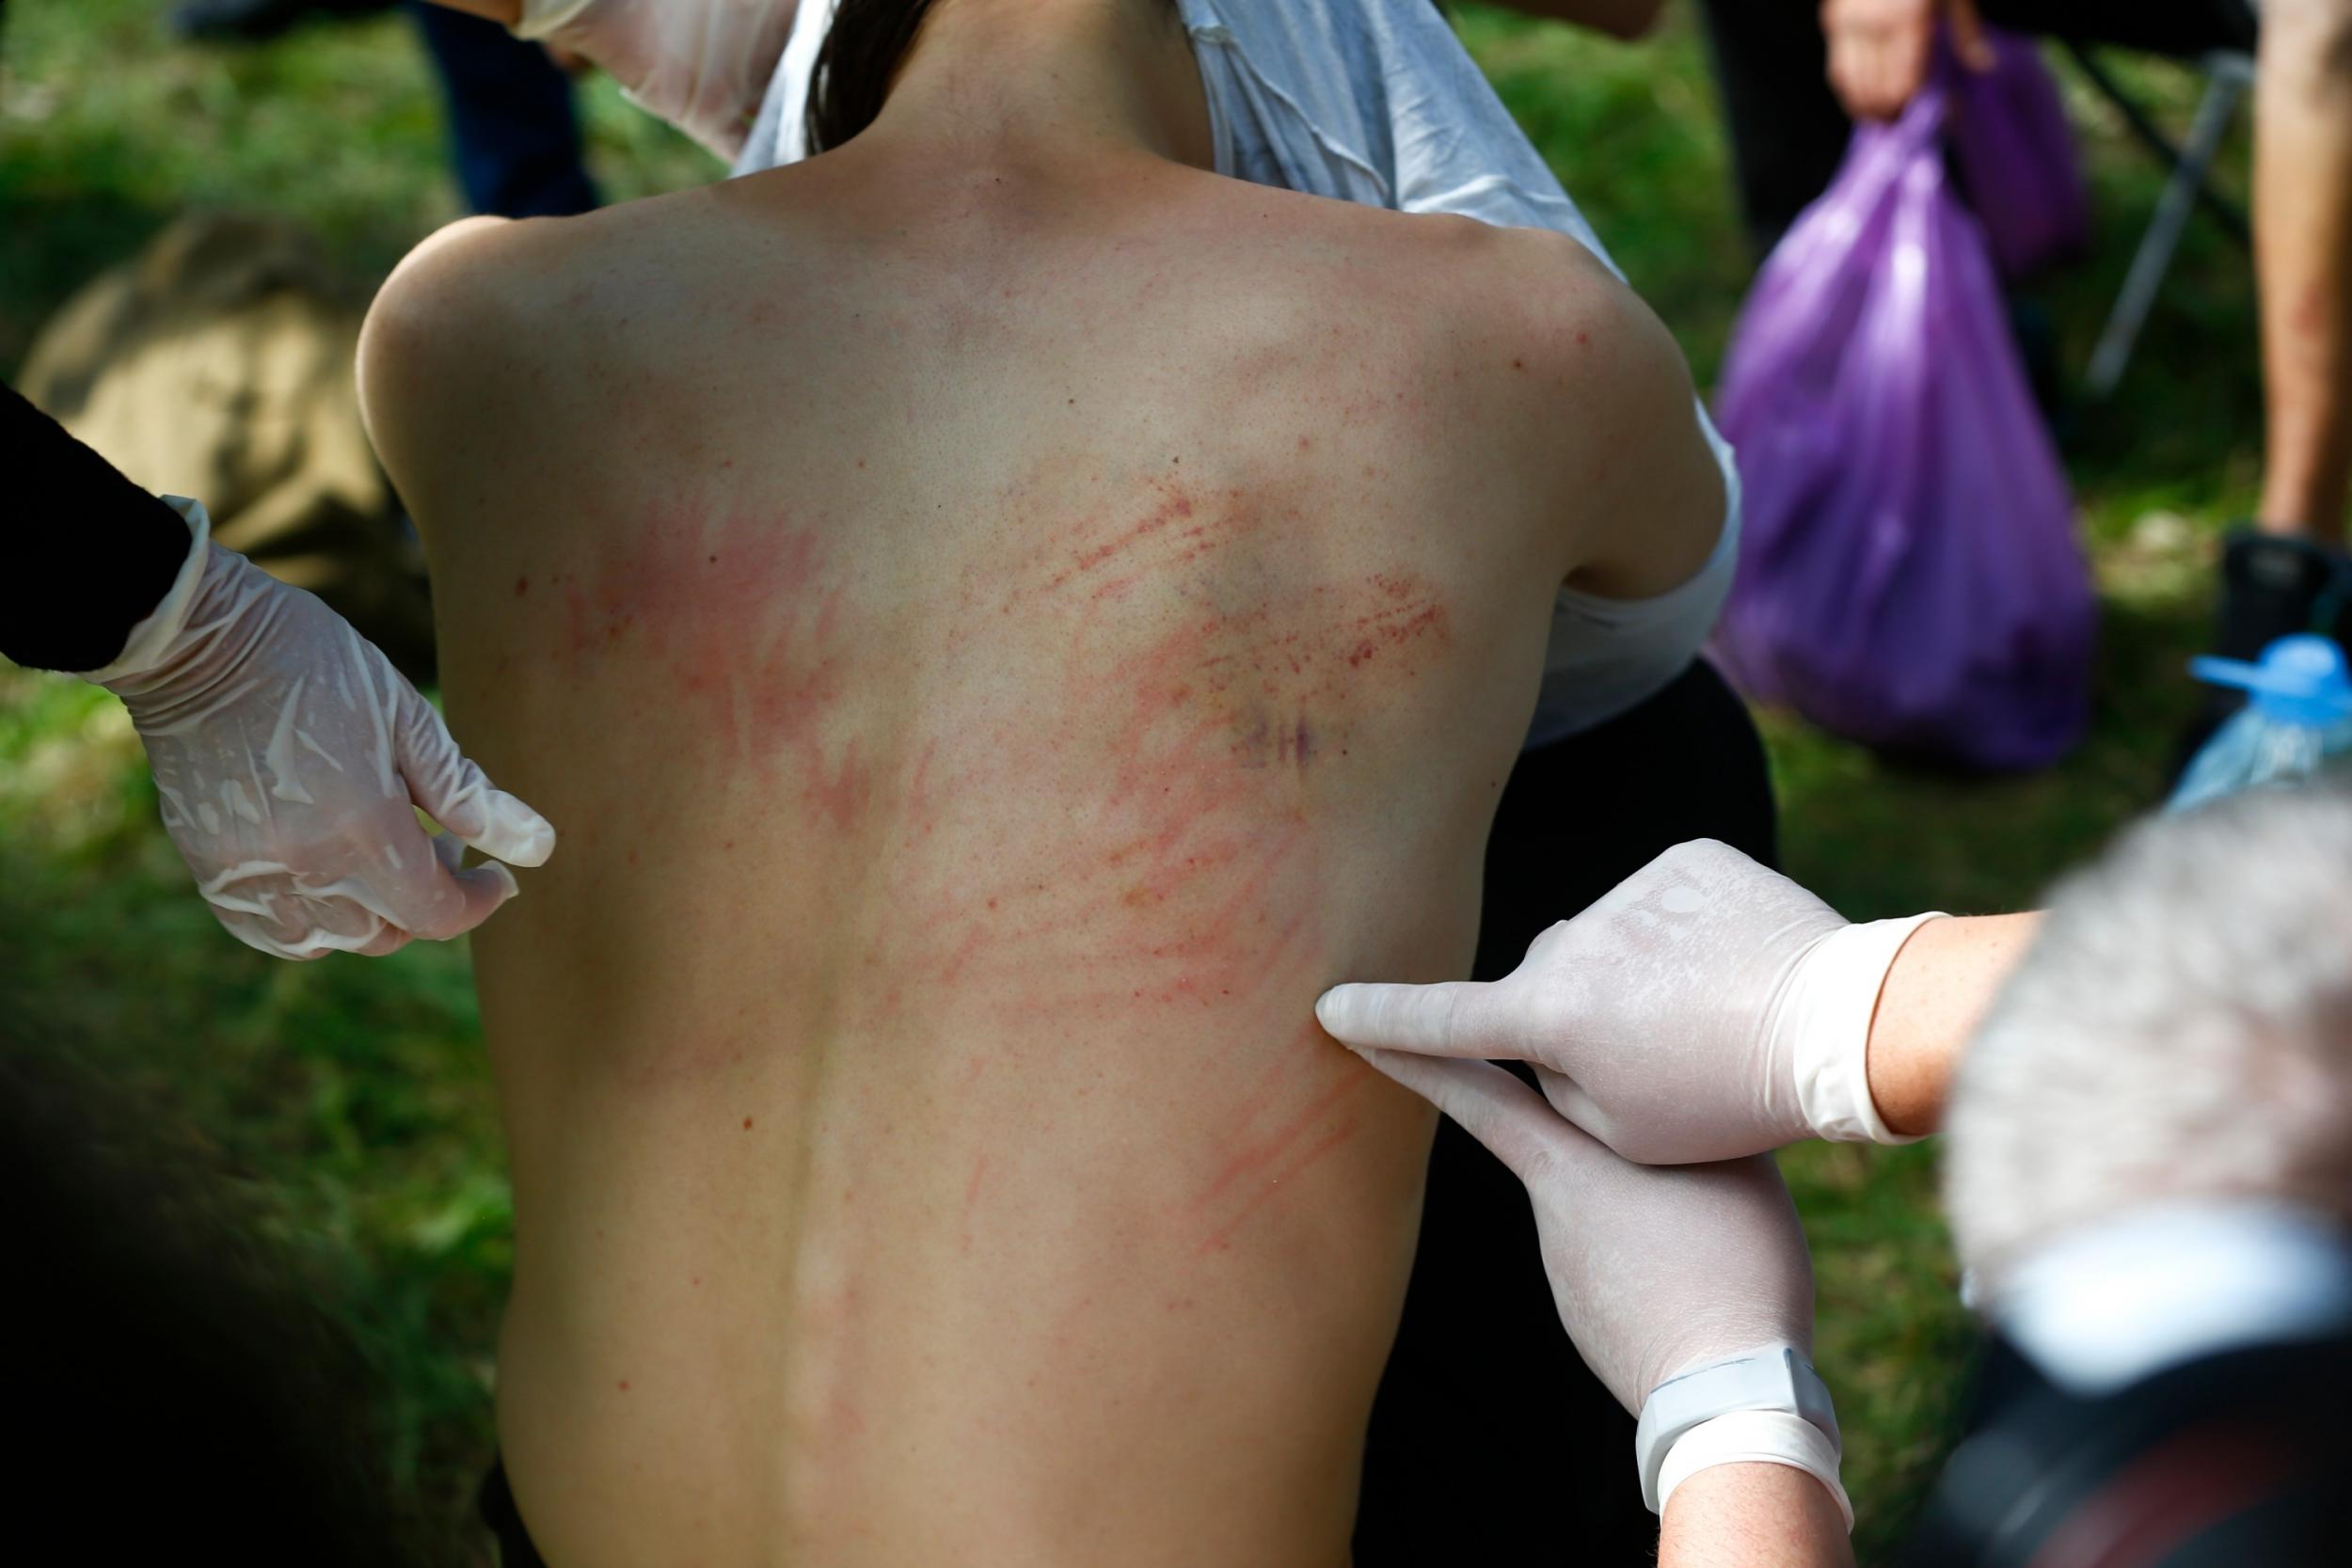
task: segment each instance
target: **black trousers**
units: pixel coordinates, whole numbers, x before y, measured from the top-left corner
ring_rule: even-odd
[[[1825,78],[1826,48],[1819,19],[1820,0],[1704,0],[1707,27],[1730,141],[1742,214],[1759,255],[1776,242],[1799,213],[1825,189],[1841,158],[1852,126]],[[2014,30],[2189,57],[2217,48],[2251,49],[2257,35],[2253,13],[2241,0],[1985,0],[1980,8],[1988,22]]]
[[[1611,1567],[1650,1560],[1658,1523],[1642,1503],[1634,1466],[1633,1420],[1577,1356],[1559,1321],[1543,1268],[1530,1203],[1514,1175],[1449,1120],[1441,1123],[1432,1155],[1420,1243],[1399,1335],[1373,1410],[1354,1547],[1356,1568],[1429,1568],[1451,1563],[1590,1563]],[[1505,787],[1489,839],[1475,978],[1495,979],[1514,969],[1535,934],[1598,898],[1665,848],[1696,837],[1717,837],[1768,864],[1775,860],[1775,814],[1762,745],[1743,705],[1711,667],[1702,662],[1633,711],[1586,733],[1521,756]]]
[[[570,81],[538,44],[517,40],[494,22],[414,0],[407,7],[430,55],[442,91],[457,177],[472,212],[517,218],[580,214],[596,208],[599,200],[582,162],[581,134]]]

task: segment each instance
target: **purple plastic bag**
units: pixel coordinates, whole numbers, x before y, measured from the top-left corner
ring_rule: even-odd
[[[1981,232],[1947,186],[1941,148],[1945,93],[1931,85],[1894,124],[1860,127],[1832,188],[1803,215],[1768,261],[1738,323],[1717,399],[1720,427],[1739,450],[1745,518],[1737,578],[1714,643],[1719,661],[1753,697],[1788,703],[1826,729],[1888,750],[1931,755],[1986,769],[2026,769],[2052,763],[2078,738],[2087,718],[2096,606],[2063,475],[2023,374]]]
[[[2090,234],[2089,202],[2074,139],[2055,82],[2029,40],[1988,27],[1996,64],[1981,74],[1946,66],[1953,95],[1947,136],[1969,207],[1979,217],[2002,274],[2020,278],[2085,249]]]

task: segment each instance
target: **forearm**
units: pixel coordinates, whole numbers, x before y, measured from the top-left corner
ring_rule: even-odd
[[[1932,920],[1920,927],[1903,946],[1883,981],[1868,1036],[1867,1068],[1869,1090],[1883,1119],[1899,1134],[1932,1132],[1940,1123],[1950,1082],[1962,1053],[2004,981],[2032,941],[2042,917],[2037,913]]]
[[[2352,0],[2273,0],[2264,8],[2256,87],[2254,195],[2258,279],[2266,402],[2266,450],[2261,520],[2270,528],[2333,540],[2342,536],[2352,460]]]
[[[1841,1513],[1827,1489],[1806,1472],[1776,1463],[1722,1465],[1692,1474],[1668,1497],[1661,1523],[1659,1568],[1850,1568],[1854,1560]]]
[[[1566,22],[1628,40],[1639,38],[1652,30],[1664,0],[1504,0],[1512,8],[1531,15]]]
[[[189,557],[191,535],[185,521],[11,389],[0,388],[0,447],[20,487],[13,558],[0,578],[0,656],[31,667],[72,671],[97,670],[118,657],[133,626],[155,609]]]

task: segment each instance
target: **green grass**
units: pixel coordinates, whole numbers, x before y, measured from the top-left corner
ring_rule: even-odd
[[[98,1061],[210,1140],[226,1166],[258,1187],[382,1372],[398,1477],[421,1510],[454,1524],[487,1449],[492,1345],[510,1258],[509,1202],[463,946],[416,948],[386,960],[289,965],[262,958],[218,932],[154,822],[154,797],[119,707],[95,690],[0,667],[0,1002],[26,1032]],[[2036,779],[1976,783],[1903,771],[1778,716],[1766,721],[1790,869],[1851,915],[2018,908],[2158,793],[2168,736],[2194,701],[2179,669],[2198,640],[2217,527],[2251,506],[2260,444],[2249,271],[2245,255],[2201,222],[2193,228],[2124,392],[2108,408],[2070,412],[2068,457],[2106,603],[2096,726],[2067,764]],[[175,213],[199,205],[275,211],[311,228],[362,285],[457,209],[421,53],[399,18],[317,28],[254,54],[176,46],[160,31],[161,0],[9,6],[0,53],[0,367],[17,363],[42,318],[91,272],[129,254]],[[1749,269],[1724,182],[1724,150],[1700,43],[1680,13],[1660,40],[1627,47],[1465,6],[1461,28],[1501,91],[1707,378],[1718,365]],[[1945,1443],[1967,1338],[1934,1200],[1935,1154],[1925,1147],[1890,1152],[1806,1148],[1785,1158],[1815,1242],[1821,1286],[1820,1359],[1839,1394],[1866,1561],[1882,1555]],[[2069,84],[2093,176],[2101,241],[2092,260],[2042,292],[2076,372],[2154,196],[2157,174],[2098,105]],[[584,95],[596,173],[617,198],[707,180],[716,165],[596,85]],[[2185,72],[2149,63],[2131,73],[2178,124],[2196,88]],[[2243,134],[2225,178],[2243,184]]]

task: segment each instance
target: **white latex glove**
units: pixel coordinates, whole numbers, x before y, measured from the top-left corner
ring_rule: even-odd
[[[1660,1167],[1630,1164],[1562,1118],[1537,1094],[1505,1070],[1483,1061],[1443,1060],[1372,1049],[1361,1053],[1375,1068],[1435,1103],[1512,1169],[1528,1190],[1557,1310],[1579,1353],[1629,1412],[1638,1413],[1661,1383],[1703,1367],[1782,1344],[1810,1354],[1815,1300],[1810,1259],[1798,1217],[1775,1164],[1764,1156],[1717,1164]],[[1666,1458],[1673,1483],[1711,1464],[1758,1460],[1789,1464],[1815,1473],[1845,1507],[1835,1446],[1803,1420],[1750,1412],[1745,1418],[1695,1428]]]
[[[729,162],[739,152],[788,36],[799,0],[523,0],[513,33],[584,55],[614,76],[632,102],[683,130]]]
[[[460,870],[461,842],[520,866],[542,864],[556,842],[553,827],[520,800],[498,790],[460,753],[437,714],[373,645],[311,594],[278,582],[237,554],[208,543],[209,523],[200,502],[164,497],[192,525],[193,550],[168,594],[135,629],[115,662],[85,676],[121,695],[149,753],[167,828],[223,925],[246,943],[284,958],[309,958],[338,950],[382,956],[415,939],[450,939],[477,926],[517,890],[512,875],[497,863]],[[413,801],[449,831],[429,840],[410,808]]]
[[[1325,1029],[1347,1045],[1393,1048],[1432,1056],[1524,1060],[1534,1066],[1547,1096],[1561,1114],[1628,1158],[1659,1164],[1733,1159],[1810,1137],[1899,1144],[1870,1100],[1866,1063],[1870,1024],[1883,979],[1910,933],[1934,914],[1852,926],[1804,889],[1718,841],[1697,840],[1668,850],[1585,911],[1540,934],[1514,973],[1493,984],[1343,985],[1324,993],[1315,1009]]]

